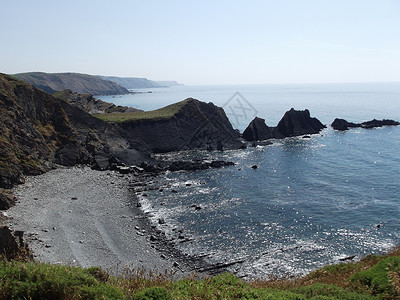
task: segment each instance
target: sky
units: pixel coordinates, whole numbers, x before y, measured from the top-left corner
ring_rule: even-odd
[[[154,80],[175,80],[188,85],[257,84],[353,82],[400,82],[400,0],[323,0],[207,1],[172,1],[76,0],[22,0],[16,1],[0,0],[0,72],[10,74],[35,71],[54,73],[59,72],[75,72],[96,75],[109,75],[125,77],[144,77]]]

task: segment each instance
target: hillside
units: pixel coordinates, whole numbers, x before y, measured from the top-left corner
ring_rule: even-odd
[[[140,154],[129,148],[127,143],[116,128],[63,101],[58,100],[52,96],[24,82],[0,73],[0,129],[2,133],[0,139],[0,188],[10,188],[13,184],[23,182],[23,175],[39,174],[51,168],[54,163],[69,166],[79,163],[89,164],[99,168],[107,167],[112,161],[121,160],[134,160]]]
[[[144,78],[128,77],[106,76],[99,76],[100,78],[114,82],[121,86],[126,88],[127,89],[153,88],[162,87],[167,87],[180,85],[182,85],[175,81],[154,81]]]
[[[125,136],[131,145],[137,145],[138,149],[145,151],[158,152],[164,152],[195,149],[206,149],[211,150],[234,149],[243,148],[244,146],[239,140],[239,133],[234,130],[223,109],[211,103],[205,103],[195,99],[189,98],[185,100],[154,111],[110,114],[96,116],[108,122],[117,123],[122,130]]]
[[[52,94],[58,91],[69,89],[75,92],[82,93],[88,93],[94,95],[107,95],[128,94],[129,92],[125,87],[120,86],[114,82],[102,79],[99,77],[85,74],[73,73],[54,73],[33,72],[29,73],[22,73],[11,75],[14,77],[24,81],[50,94]]]
[[[99,76],[101,79],[111,81],[127,89],[153,88],[162,87],[163,87],[163,85],[145,78],[126,77],[106,76]]]
[[[118,106],[112,103],[103,101],[99,99],[96,99],[93,95],[89,94],[83,94],[74,92],[70,90],[64,90],[55,93],[52,95],[56,98],[65,101],[73,106],[77,107],[90,114],[95,114],[93,113],[101,114],[105,114],[117,112],[131,112],[142,111],[132,107],[122,106]]]

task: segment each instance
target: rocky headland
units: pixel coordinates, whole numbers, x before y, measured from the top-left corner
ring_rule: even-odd
[[[88,93],[94,95],[110,95],[129,94],[128,90],[114,82],[100,78],[100,77],[91,75],[76,73],[55,73],[34,72],[24,73],[14,74],[11,76],[24,81],[50,94],[52,94],[58,91],[69,89],[75,92],[82,93]]]
[[[400,122],[395,121],[386,119],[380,120],[373,119],[373,120],[360,123],[355,123],[349,122],[344,119],[336,118],[331,125],[334,130],[342,131],[349,130],[349,128],[362,128],[369,129],[381,127],[386,126],[396,126],[400,125]]]
[[[185,100],[158,110],[143,114],[131,115],[133,117],[118,123],[129,143],[143,151],[148,151],[158,153],[195,149],[217,150],[232,149],[239,149],[246,146],[239,140],[240,135],[238,131],[234,130],[225,113],[222,108],[218,107],[211,103],[205,103],[195,99],[190,98]],[[104,117],[113,117],[109,115]]]
[[[271,127],[267,126],[264,119],[257,117],[253,119],[243,133],[243,138],[248,141],[260,141],[272,139],[280,139],[288,137],[300,136],[308,134],[316,134],[326,127],[317,119],[310,116],[309,110],[298,111],[293,109],[293,108],[286,112],[276,127]]]
[[[54,97],[60,100],[62,100],[90,114],[100,114],[113,113],[128,112],[143,111],[132,107],[124,106],[119,106],[112,103],[103,101],[99,99],[97,99],[91,94],[85,93],[87,94],[78,93],[68,89],[66,90],[60,91],[53,94]]]

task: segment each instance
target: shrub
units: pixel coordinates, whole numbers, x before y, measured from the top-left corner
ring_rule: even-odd
[[[171,296],[168,292],[166,288],[162,287],[152,287],[138,293],[134,294],[133,299],[138,300],[172,300]]]
[[[40,263],[25,263],[15,261],[11,262],[0,262],[0,299],[105,299],[124,299],[124,295],[120,290],[105,283],[101,283],[91,274],[94,270],[90,270],[74,267],[70,267],[58,265],[52,265]]]
[[[389,274],[396,271],[400,270],[400,257],[389,257],[382,260],[368,270],[356,273],[349,279],[354,282],[358,282],[366,286],[370,289],[373,294],[384,294],[393,295],[394,292],[393,287],[389,279]]]

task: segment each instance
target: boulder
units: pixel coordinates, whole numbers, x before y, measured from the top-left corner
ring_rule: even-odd
[[[0,254],[2,255],[6,255],[6,257],[10,257],[10,258],[19,251],[19,246],[16,239],[12,233],[12,231],[6,226],[2,226],[4,227],[0,227]]]
[[[6,210],[15,205],[16,199],[15,197],[9,194],[8,194],[1,192],[0,193],[0,210]]]

